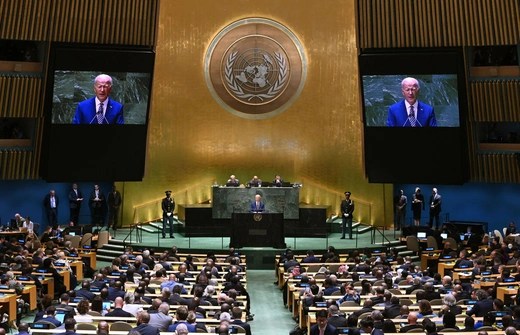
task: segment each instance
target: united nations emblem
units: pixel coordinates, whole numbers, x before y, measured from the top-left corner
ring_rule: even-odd
[[[211,43],[206,54],[205,65],[206,82],[212,94],[222,107],[236,115],[247,118],[266,118],[277,114],[288,108],[296,99],[303,88],[306,76],[306,60],[303,48],[294,34],[277,22],[260,18],[254,18],[238,21],[223,29]]]
[[[257,220],[257,222],[262,220],[262,214],[255,213],[253,217],[256,222]]]

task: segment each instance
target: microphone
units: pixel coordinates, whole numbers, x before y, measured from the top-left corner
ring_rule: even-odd
[[[91,124],[95,121],[93,120],[97,120],[97,115],[101,113],[99,111],[97,112],[96,113],[92,119],[89,123],[90,124]]]

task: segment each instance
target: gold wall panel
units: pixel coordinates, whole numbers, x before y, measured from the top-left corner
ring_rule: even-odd
[[[40,110],[42,79],[41,77],[33,76],[7,75],[0,75],[0,101],[3,101],[0,105],[0,117],[37,117]]]
[[[336,194],[330,205],[336,207],[342,193],[348,190],[371,211],[361,209],[360,221],[381,226],[392,221],[392,188],[379,184],[369,184],[364,177],[362,154],[362,128],[357,65],[355,0],[328,0],[326,6],[320,1],[309,1],[303,6],[299,0],[269,0],[247,1],[224,0],[214,1],[163,0],[160,4],[152,103],[150,117],[146,175],[142,182],[127,182],[119,188],[124,189],[123,222],[133,222],[134,208],[164,197],[164,191],[169,188],[175,193],[187,190],[201,181],[208,181],[203,195],[185,196],[185,202],[194,203],[207,198],[213,179],[222,185],[232,173],[244,183],[255,175],[270,182],[278,172],[287,181],[310,181],[325,190],[314,194],[308,201],[312,204],[329,198],[331,192]],[[265,120],[252,120],[237,117],[224,110],[212,97],[206,85],[203,69],[204,56],[210,42],[221,29],[233,22],[248,17],[262,17],[277,21],[295,33],[304,46],[308,61],[307,81],[299,98],[284,112]],[[142,215],[135,220],[146,221],[152,218]],[[161,216],[161,212],[148,214],[156,218]]]
[[[517,44],[520,37],[520,6],[518,0],[373,0],[357,0],[359,47],[364,48],[380,48],[462,46],[491,45],[506,45]]]

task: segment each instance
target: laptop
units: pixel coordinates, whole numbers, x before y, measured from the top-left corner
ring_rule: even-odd
[[[70,231],[69,234],[71,236],[76,236],[76,232],[74,232]]]
[[[61,322],[62,324],[64,321],[65,315],[68,313],[65,311],[56,311],[55,318]]]
[[[446,233],[441,233],[441,237],[444,239],[447,239],[448,238],[448,234]]]
[[[418,238],[421,239],[426,239],[427,235],[426,237],[426,232],[418,232],[417,235]]]
[[[463,241],[464,241],[465,237],[465,235],[463,234],[460,235],[460,240]]]

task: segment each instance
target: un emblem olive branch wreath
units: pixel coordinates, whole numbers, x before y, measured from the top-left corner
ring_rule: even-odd
[[[288,71],[286,61],[280,53],[274,52],[275,56],[277,62],[279,67],[279,71],[277,81],[270,88],[267,93],[260,94],[256,94],[244,93],[242,88],[235,79],[235,77],[233,74],[233,65],[238,55],[238,51],[234,51],[226,60],[225,73],[225,79],[231,91],[238,97],[250,101],[255,98],[258,98],[262,102],[266,99],[270,99],[275,97],[283,88],[288,78]]]

